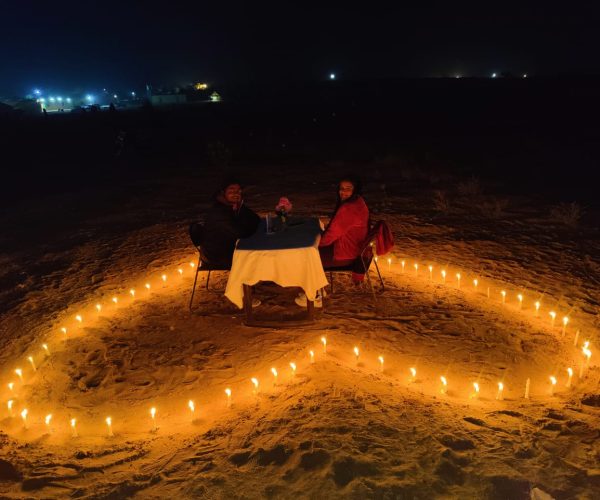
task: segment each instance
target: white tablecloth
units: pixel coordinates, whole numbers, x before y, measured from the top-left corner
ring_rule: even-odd
[[[243,284],[253,285],[261,281],[271,281],[283,287],[297,286],[302,288],[306,294],[308,300],[315,300],[317,291],[328,284],[322,265],[318,250],[319,237],[317,237],[314,246],[303,248],[268,250],[235,250],[225,294],[228,299],[240,308],[243,308]]]

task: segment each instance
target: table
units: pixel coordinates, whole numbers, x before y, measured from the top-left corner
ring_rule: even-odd
[[[225,296],[246,313],[246,324],[252,324],[252,286],[261,281],[271,281],[283,287],[297,286],[303,289],[307,297],[307,310],[309,322],[314,319],[314,303],[316,292],[328,284],[318,251],[321,229],[318,218],[299,218],[289,217],[285,229],[272,233],[266,233],[266,221],[262,219],[256,232],[250,237],[238,240],[233,256],[232,264],[225,292]]]

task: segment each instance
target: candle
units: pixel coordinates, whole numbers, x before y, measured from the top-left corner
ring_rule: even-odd
[[[167,275],[165,274],[164,273],[161,277],[162,281],[165,282],[166,282],[167,278]]]
[[[295,363],[294,362],[290,362],[290,368],[291,366],[293,376],[295,376],[297,367]]]
[[[23,409],[21,413],[21,417],[23,421],[23,425],[24,429],[28,429],[27,419],[28,411],[27,409]]]
[[[178,268],[178,272],[181,276],[183,274],[183,270],[182,268]]]
[[[67,333],[67,329],[64,327],[62,327],[61,330],[64,335],[68,334]]]
[[[194,268],[195,267],[195,263],[194,262],[190,262],[189,264],[191,268]]]
[[[433,266],[431,265],[429,265],[428,268],[429,269],[430,281],[432,281],[433,277],[432,279]]]
[[[475,279],[473,281],[474,288],[477,289],[478,285],[478,281],[479,280]]]
[[[502,304],[505,304],[506,294],[506,292],[507,291],[503,290],[500,292],[502,296]]]
[[[405,267],[405,260],[402,260],[401,263],[402,273],[404,273]]]
[[[47,357],[51,356],[50,355],[50,352],[48,347],[47,344],[42,344],[42,348],[43,348]]]
[[[498,391],[496,396],[496,400],[503,400],[503,392],[504,386],[502,382],[498,382]]]
[[[150,283],[146,283],[145,286],[146,289],[149,290],[150,290],[151,286]]]
[[[441,394],[447,394],[447,379],[443,376],[441,376],[440,379],[442,385],[440,390]]]
[[[258,394],[259,382],[257,378],[252,378],[251,381],[253,385],[253,394],[256,395]]]
[[[18,369],[15,369],[15,372],[20,379],[23,384],[24,381],[22,371],[20,368],[16,368]]]
[[[416,368],[412,367],[408,370],[410,370],[411,376],[409,379],[409,382],[413,382],[417,379],[416,378],[417,373]]]
[[[11,382],[7,384],[8,387],[10,392],[13,392],[14,386],[14,384],[15,383]]]
[[[571,385],[573,373],[573,369],[570,367],[568,367],[567,370],[568,375],[568,379],[566,385],[566,386],[568,389]]]
[[[570,319],[566,316],[564,316],[562,320],[563,325],[562,330],[562,337],[564,337],[566,332],[566,328],[568,324],[569,320]]]
[[[96,308],[99,313],[102,309],[102,307],[100,303],[97,303],[95,307],[96,307]]]
[[[550,311],[549,314],[551,317],[551,327],[554,327],[555,323],[556,313],[555,311]]]
[[[377,264],[378,261],[378,256],[375,256],[374,259]],[[371,243],[371,246],[373,246],[373,243]]]
[[[191,414],[191,418],[192,422],[194,420],[195,412],[195,405],[193,400],[189,400],[188,403],[188,407],[190,410]]]
[[[445,285],[446,279],[446,272],[447,271],[443,270],[441,272],[443,282]]]
[[[460,275],[460,273],[456,273],[457,283],[457,287],[460,288],[461,273]]]
[[[551,397],[554,393],[554,388],[557,382],[556,378],[554,376],[550,376],[549,378],[551,383],[550,390],[550,395]]]
[[[418,274],[418,267],[419,267],[418,263],[414,263],[415,275],[416,277]]]
[[[74,418],[73,417],[70,421],[70,425],[72,429],[72,437],[76,438],[78,435],[76,425],[76,419]]]
[[[360,363],[359,362],[359,351],[358,347],[355,346],[353,350],[355,355],[356,360],[356,364]]]
[[[537,301],[535,303],[535,316],[538,317],[539,315],[540,303],[541,302]]]
[[[488,285],[487,289],[487,293],[486,293],[487,295],[488,300],[490,297],[490,288]]]
[[[525,392],[524,397],[525,399],[529,399],[530,383],[530,378],[527,378],[525,388]]]
[[[37,370],[35,365],[34,360],[32,356],[30,356],[27,358],[31,365],[34,372],[38,371]]]
[[[10,417],[14,416],[13,415],[12,409],[14,404],[14,401],[12,400],[8,400],[7,403],[8,412]]]
[[[382,372],[383,374],[384,368],[384,360],[383,356],[379,356],[378,358],[380,365],[380,372]]]
[[[49,414],[45,416],[45,424],[48,431],[49,432],[51,432],[51,430],[50,426],[52,418],[52,414]]]
[[[577,328],[576,333],[574,339],[574,343],[572,344],[576,347],[577,345],[580,332],[579,328],[578,330]]]
[[[392,259],[390,258],[387,259],[388,267],[388,271],[392,270],[391,269],[391,265]]]
[[[272,367],[271,370],[272,375],[273,373],[274,379],[274,383],[276,386],[278,378],[278,373],[275,367]]]
[[[326,354],[327,350],[327,341],[325,336],[321,337],[321,342],[323,345],[323,353]]]
[[[157,408],[153,407],[150,409],[150,413],[152,421],[152,431],[157,431],[156,418],[156,409]]]
[[[522,309],[523,297],[523,295],[522,294],[518,294],[517,297],[519,301],[519,309]]]
[[[117,305],[118,299],[115,295],[113,298],[112,296],[112,300],[115,305],[116,303]]]
[[[227,399],[227,405],[226,403],[227,408],[230,408],[231,406],[231,398],[232,392],[230,388],[226,388],[224,392],[225,392]]]
[[[134,290],[133,288],[129,290],[130,295],[134,298],[135,296],[135,288]]]
[[[111,417],[106,417],[105,422],[106,420],[108,435],[109,437],[113,437],[114,436],[112,428],[112,421]]]
[[[311,349],[309,352],[310,359],[310,363],[313,364],[314,364],[315,360],[314,359],[314,353]]]
[[[83,323],[82,322],[83,319],[81,315],[76,315],[75,318],[79,323]]]
[[[474,393],[470,396],[474,399],[477,399],[479,395],[480,388],[478,383],[476,382],[473,383]]]

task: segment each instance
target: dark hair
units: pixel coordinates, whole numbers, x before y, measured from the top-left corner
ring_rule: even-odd
[[[337,185],[336,194],[336,205],[331,217],[332,220],[342,203],[346,203],[354,200],[362,194],[362,184],[360,178],[357,176],[352,174],[348,174],[341,177]],[[346,200],[342,201],[339,195],[340,184],[344,181],[350,182],[353,186],[353,192],[351,197]]]
[[[234,185],[238,185],[243,188],[243,184],[237,176],[229,176],[225,178],[224,178],[220,185],[219,190],[221,191],[225,191],[228,186]]]

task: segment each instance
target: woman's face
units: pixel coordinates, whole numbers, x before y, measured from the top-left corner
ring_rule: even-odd
[[[350,181],[344,180],[340,182],[339,187],[339,196],[342,201],[344,201],[348,199],[352,196],[354,191],[354,187],[352,183]]]
[[[227,202],[232,205],[236,204],[240,202],[242,198],[242,187],[238,184],[233,184],[228,186],[224,191],[224,197]]]

